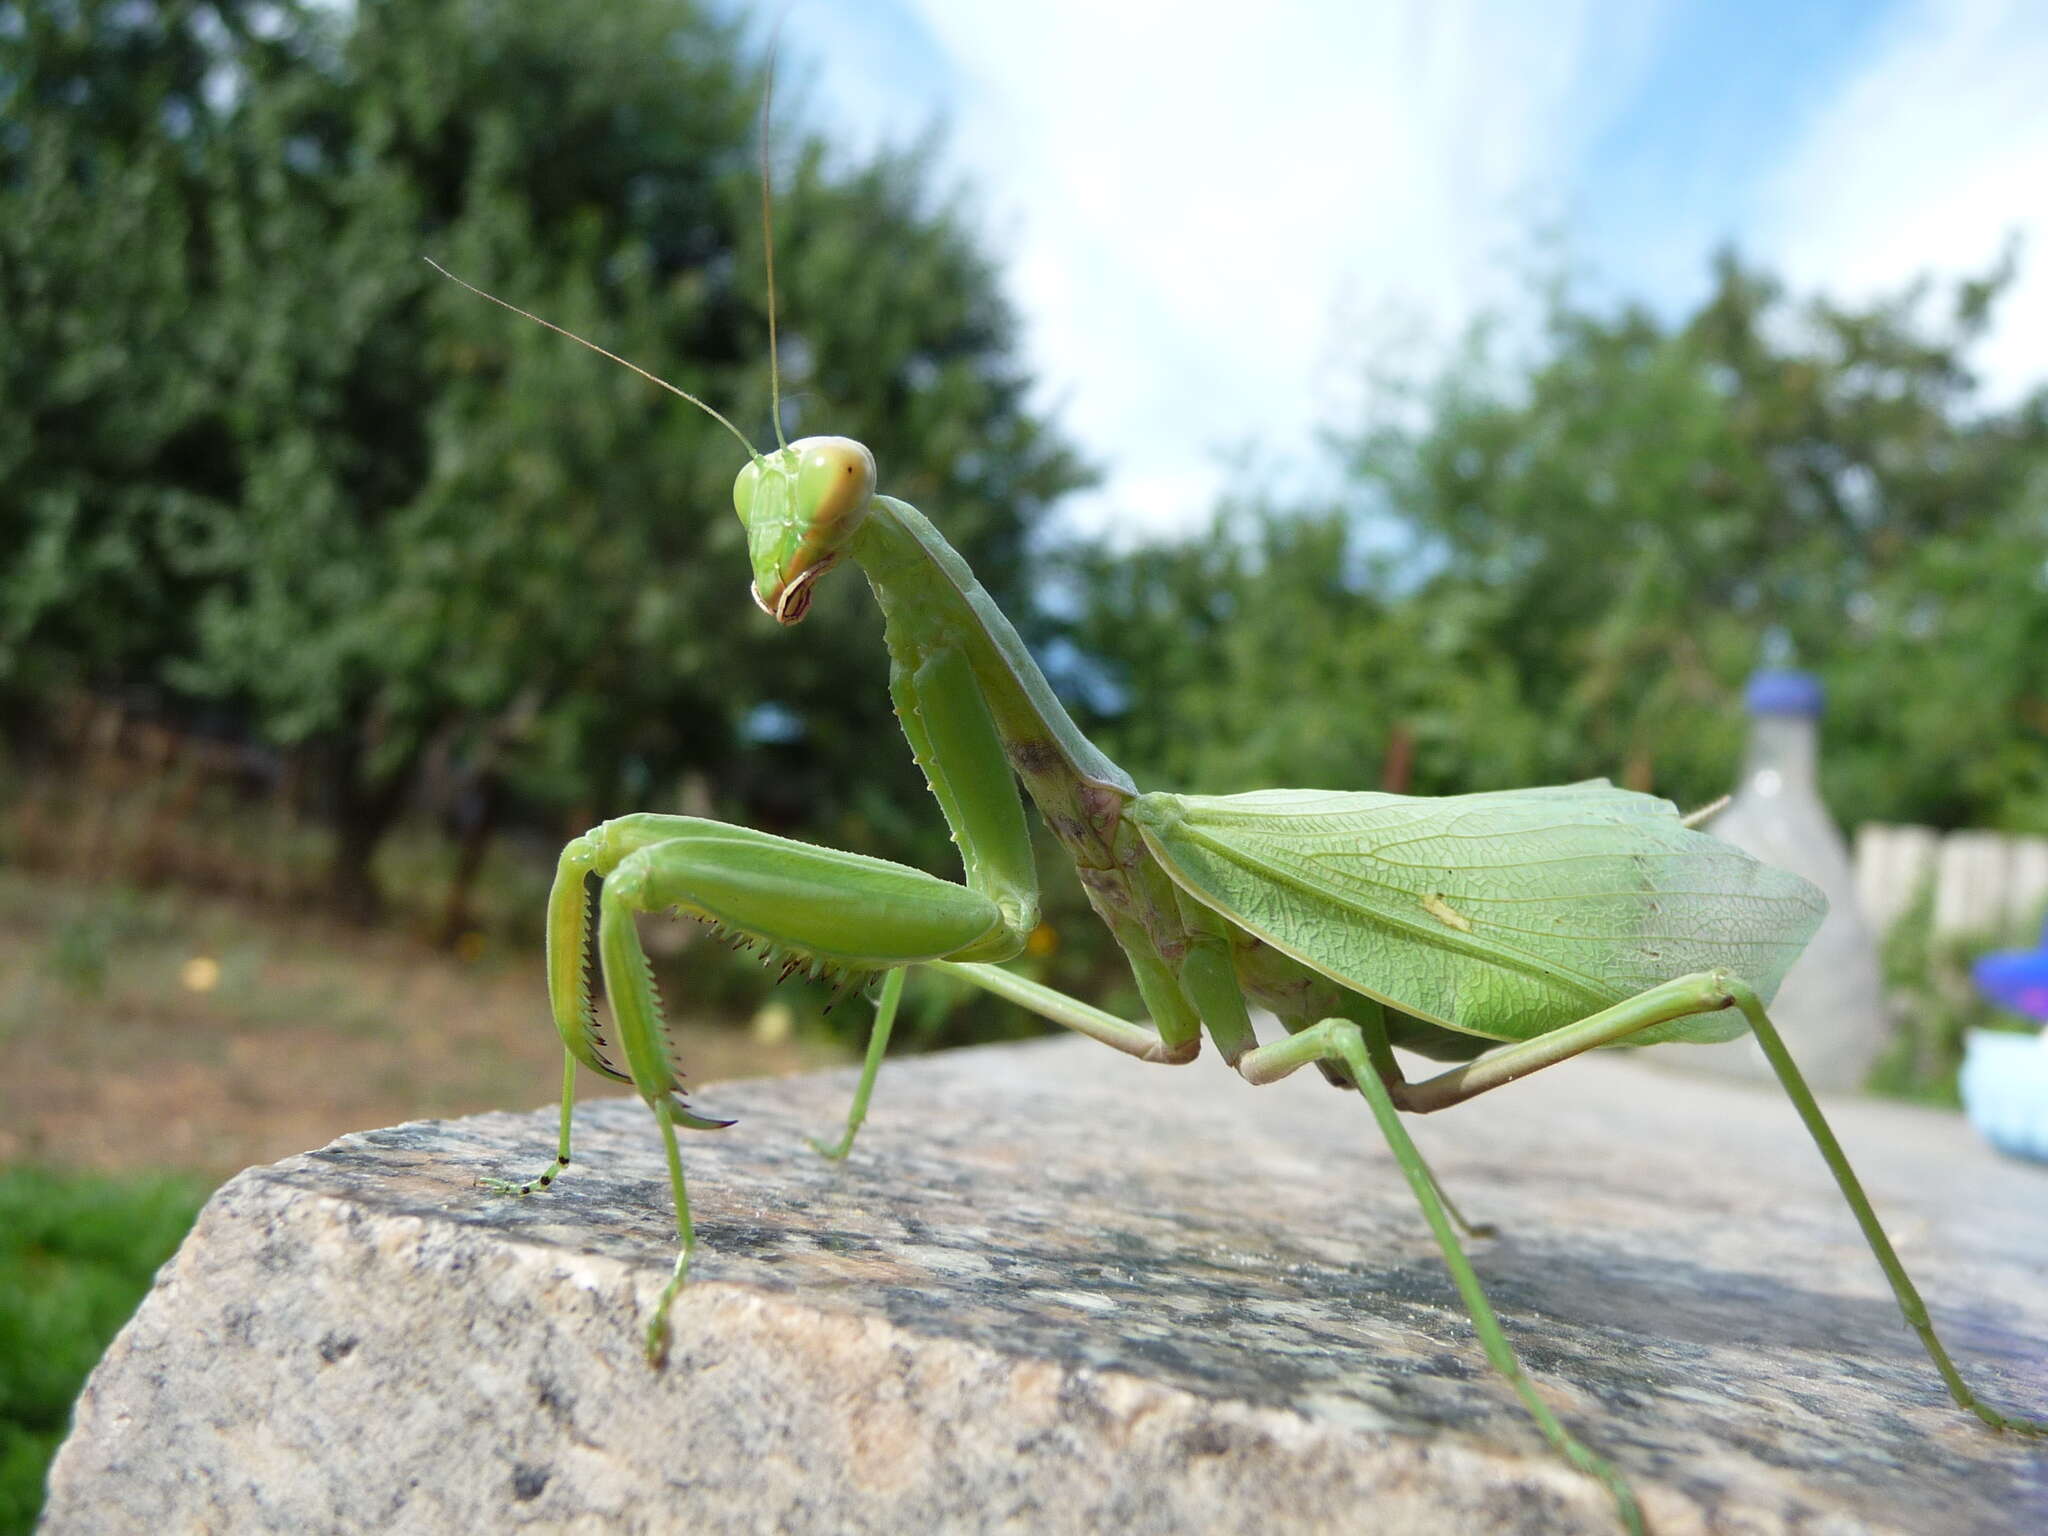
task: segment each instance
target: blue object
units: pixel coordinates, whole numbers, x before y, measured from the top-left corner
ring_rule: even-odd
[[[1986,1140],[1999,1150],[2013,1156],[2048,1163],[2048,1041],[2039,1035],[1982,1030],[1968,1032],[1960,1078],[1961,1093],[1969,1118]]]
[[[2003,951],[1982,956],[1973,967],[1973,978],[1978,989],[1988,1000],[2031,1018],[2048,1022],[2048,927],[2044,927],[2040,947],[2031,951]]]
[[[2048,1036],[1973,1029],[1968,1035],[1959,1085],[1969,1117],[1989,1142],[2011,1155],[2048,1162]],[[2048,927],[2044,927],[2040,946],[2034,950],[1997,952],[1981,957],[1973,967],[1973,978],[1980,993],[1991,1002],[2031,1018],[2048,1021]]]
[[[1819,678],[1810,673],[1790,670],[1762,670],[1752,675],[1745,689],[1745,706],[1751,715],[1800,715],[1817,718],[1823,713],[1824,689]]]

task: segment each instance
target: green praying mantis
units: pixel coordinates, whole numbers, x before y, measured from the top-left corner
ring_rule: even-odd
[[[724,1128],[687,1106],[634,917],[676,909],[791,972],[880,981],[870,1042],[842,1135],[819,1152],[843,1159],[861,1128],[910,967],[939,971],[1147,1063],[1191,1064],[1207,1040],[1248,1085],[1270,1084],[1310,1065],[1363,1099],[1432,1231],[1483,1348],[1552,1447],[1607,1488],[1626,1527],[1644,1529],[1638,1501],[1623,1473],[1565,1429],[1522,1368],[1459,1238],[1475,1232],[1444,1193],[1400,1119],[1461,1104],[1595,1048],[1755,1037],[1840,1188],[1898,1301],[1957,1405],[1996,1430],[2043,1437],[2048,1424],[2002,1413],[1975,1395],[1949,1356],[1828,1123],[1764,1008],[1826,910],[1816,888],[1703,833],[1669,802],[1602,781],[1436,798],[1341,790],[1272,790],[1218,797],[1142,790],[1077,728],[1011,624],[929,519],[882,493],[869,449],[845,437],[781,440],[771,241],[768,326],[778,448],[763,454],[710,405],[572,333],[516,310],[660,384],[714,417],[747,448],[732,500],[747,537],[754,603],[782,627],[800,623],[822,578],[848,560],[862,569],[881,609],[895,715],[960,850],[964,880],[702,818],[641,812],[603,822],[563,848],[547,908],[547,987],[565,1051],[557,1158],[533,1179],[485,1183],[517,1196],[545,1189],[569,1163],[576,1065],[632,1085],[654,1113],[673,1194],[680,1251],[645,1332],[648,1357],[659,1364],[696,1242],[677,1130]],[[1150,1021],[1132,1022],[1004,969],[1040,920],[1027,795],[1067,857],[1128,963]],[[588,981],[590,876],[598,877],[596,952],[612,1014],[609,1033],[594,1009]],[[1419,1082],[1406,1079],[1392,1047],[1455,1066]],[[1284,1035],[1262,1043],[1252,1009],[1270,1011]]]

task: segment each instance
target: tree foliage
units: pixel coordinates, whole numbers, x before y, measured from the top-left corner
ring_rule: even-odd
[[[761,71],[729,21],[684,0],[595,0],[572,8],[471,0],[0,3],[0,696],[117,690],[305,754],[325,765],[346,899],[368,905],[368,858],[427,760],[456,764],[487,796],[554,821],[667,802],[678,775],[696,770],[750,820],[856,846],[946,855],[888,715],[875,622],[857,580],[829,582],[796,640],[753,612],[728,488],[742,452],[717,424],[637,378],[442,281],[421,254],[648,365],[768,437],[766,296],[755,161]],[[1482,329],[1452,364],[1364,421],[1340,444],[1341,487],[1317,506],[1238,497],[1200,538],[1164,548],[1070,550],[1057,563],[1085,709],[1107,744],[1150,778],[1219,790],[1290,781],[1441,792],[1605,774],[1698,802],[1726,787],[1742,728],[1736,692],[1758,660],[1797,658],[1830,682],[1826,788],[1841,816],[2048,828],[2048,403],[1985,401],[1969,369],[2003,276],[1856,306],[1799,298],[1730,256],[1695,312],[1676,318],[1549,293],[1534,344]],[[1037,513],[1084,475],[1031,412],[993,274],[909,156],[846,166],[790,132],[776,146],[787,426],[859,435],[876,449],[886,486],[932,511],[1006,608],[1033,623],[1023,539]]]
[[[329,766],[345,900],[366,908],[368,858],[429,752],[444,755],[535,803],[595,816],[695,768],[728,785],[755,784],[756,817],[865,841],[916,788],[909,766],[877,775],[872,743],[890,724],[873,621],[847,582],[826,590],[794,645],[752,610],[730,485],[745,453],[717,424],[631,374],[476,299],[430,272],[422,254],[638,361],[769,436],[766,299],[755,148],[762,78],[731,23],[683,0],[605,0],[559,8],[492,0],[367,0],[347,10],[231,0],[142,7],[81,1],[0,14],[6,128],[0,155],[0,512],[17,530],[0,544],[0,687],[144,687],[176,708],[211,699],[266,740],[315,749]],[[790,424],[863,437],[893,487],[929,505],[1003,598],[1021,597],[1023,533],[1042,506],[1083,479],[1071,454],[1026,412],[1009,319],[985,262],[907,156],[839,167],[810,138],[783,136],[778,253]],[[805,738],[799,759],[747,729],[769,704]]]
[[[1485,328],[1443,373],[1396,397],[1342,444],[1347,491],[1329,508],[1238,505],[1188,547],[1083,553],[1072,564],[1076,643],[1120,684],[1100,729],[1156,775],[1217,790],[1288,781],[1361,787],[1391,776],[1435,793],[1603,775],[1699,803],[1726,790],[1742,732],[1739,687],[1758,662],[1798,660],[1830,684],[1825,786],[1842,817],[2048,828],[2048,394],[2005,405],[1984,401],[1968,365],[2006,275],[1858,306],[1791,298],[1772,278],[1726,255],[1700,308],[1673,322],[1632,306],[1609,312],[1553,292],[1540,336],[1518,356]]]

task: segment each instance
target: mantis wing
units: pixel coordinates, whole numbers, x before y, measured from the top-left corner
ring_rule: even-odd
[[[1570,1023],[1681,975],[1722,967],[1747,980],[1767,1001],[1826,913],[1825,897],[1809,883],[1682,824],[1671,803],[1598,782],[1430,799],[1365,792],[1274,790],[1227,796],[1141,795],[1125,811],[1176,883],[1233,923],[1337,981],[1409,1014],[1471,1034],[1502,1040],[1526,1039]],[[1691,1016],[1645,1031],[1636,1042],[1728,1040],[1744,1029],[1741,1017],[1726,1012]]]

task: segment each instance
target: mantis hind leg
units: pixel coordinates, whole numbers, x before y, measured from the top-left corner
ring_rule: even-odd
[[[2006,1413],[1984,1402],[1963,1378],[1933,1326],[1924,1301],[1898,1257],[1843,1150],[1755,990],[1740,979],[1719,971],[1678,978],[1579,1022],[1519,1044],[1507,1046],[1420,1083],[1401,1085],[1391,1096],[1399,1107],[1422,1113],[1460,1103],[1590,1049],[1614,1043],[1655,1024],[1728,1007],[1739,1009],[1835,1180],[1872,1253],[1889,1282],[1904,1319],[1914,1331],[1956,1404],[1995,1429],[2027,1436],[2048,1436],[2048,1422]]]
[[[1728,1000],[1740,1010],[1835,1179],[1868,1244],[1891,1285],[1905,1319],[1914,1330],[1956,1403],[1995,1429],[2033,1437],[2048,1436],[2048,1422],[2008,1414],[1984,1402],[1964,1380],[1935,1331],[1927,1309],[1883,1229],[1839,1143],[1755,991],[1739,979],[1724,979]]]
[[[1521,1364],[1454,1230],[1452,1214],[1435,1178],[1401,1122],[1388,1086],[1375,1066],[1365,1027],[1349,1019],[1327,1019],[1285,1039],[1250,1051],[1238,1063],[1241,1074],[1254,1085],[1274,1081],[1311,1062],[1330,1061],[1342,1064],[1363,1096],[1423,1212],[1488,1359],[1511,1386],[1546,1439],[1566,1461],[1606,1486],[1627,1529],[1639,1536],[1646,1530],[1638,1499],[1623,1473],[1572,1435],[1540,1395]]]

